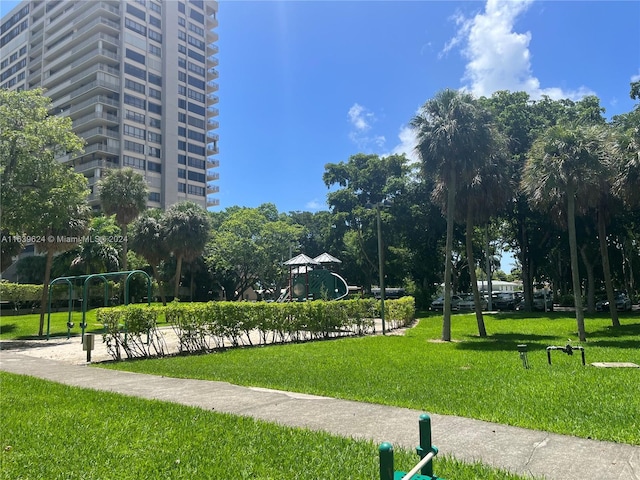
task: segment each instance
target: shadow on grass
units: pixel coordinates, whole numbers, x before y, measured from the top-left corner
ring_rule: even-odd
[[[617,327],[609,326],[602,329],[587,333],[593,336],[604,337],[613,337],[613,338],[625,336],[636,335],[640,336],[640,323],[632,323],[630,324],[623,324]]]
[[[10,324],[0,324],[0,334],[7,334],[13,332],[17,329],[17,324],[13,323],[8,323]]]
[[[587,346],[592,347],[605,347],[610,348],[633,349],[640,349],[640,340],[596,340],[594,341],[587,341]]]
[[[496,333],[485,338],[469,337],[469,341],[460,342],[456,344],[456,348],[462,350],[485,351],[517,351],[518,344],[526,344],[529,351],[538,350],[543,350],[552,343],[558,341],[556,336],[533,334],[515,334]]]

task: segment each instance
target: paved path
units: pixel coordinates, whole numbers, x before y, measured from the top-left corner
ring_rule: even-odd
[[[388,441],[394,445],[413,449],[418,443],[418,419],[421,411],[259,388],[242,387],[223,382],[179,379],[94,368],[87,365],[48,358],[44,355],[34,356],[37,350],[14,350],[6,344],[0,352],[0,370],[37,377],[69,385],[113,392],[132,396],[169,401],[216,411],[252,417],[281,424],[319,430],[350,437],[370,439],[377,443]],[[461,460],[478,461],[518,473],[558,480],[640,480],[640,447],[630,445],[596,441],[496,424],[460,417],[432,414],[433,441],[442,454],[451,455]],[[77,349],[82,353],[80,343],[75,343]]]

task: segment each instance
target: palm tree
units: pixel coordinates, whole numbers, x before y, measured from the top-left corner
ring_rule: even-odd
[[[442,340],[451,341],[451,263],[453,240],[454,217],[456,210],[456,196],[461,187],[468,185],[477,172],[477,166],[489,158],[494,148],[494,133],[488,111],[482,108],[470,94],[447,89],[440,92],[432,99],[426,102],[418,113],[410,122],[417,134],[418,142],[416,149],[422,161],[422,171],[425,176],[432,177],[446,189],[446,203],[443,207],[447,220],[447,230],[445,256],[444,302]]]
[[[193,202],[185,201],[171,206],[165,213],[164,234],[169,251],[176,257],[176,271],[174,281],[174,297],[178,299],[182,265],[183,261],[189,262],[201,255],[206,245],[209,234],[210,224],[207,211]]]
[[[148,189],[143,176],[130,168],[108,170],[104,177],[99,183],[99,195],[103,210],[107,215],[115,214],[117,223],[120,227],[123,239],[121,257],[121,269],[127,271],[127,254],[128,248],[127,227],[146,207]]]
[[[109,239],[120,234],[120,229],[115,223],[113,217],[98,216],[91,219],[88,233],[90,238],[89,241],[84,241],[80,246],[76,255],[71,261],[71,266],[74,267],[80,265],[84,266],[86,274],[97,273],[101,273],[109,271],[117,271],[119,268],[119,253],[118,244]]]
[[[568,227],[573,289],[579,340],[586,341],[582,295],[579,271],[575,221],[577,208],[586,209],[593,198],[589,190],[599,183],[599,178],[605,173],[600,159],[601,131],[596,127],[572,127],[564,125],[556,125],[546,130],[533,144],[528,154],[522,177],[521,187],[535,207],[542,210],[548,209],[560,224]]]
[[[154,277],[158,285],[163,305],[166,305],[166,299],[160,276],[158,270],[158,266],[162,260],[168,257],[170,252],[164,237],[163,212],[158,209],[152,209],[145,212],[137,219],[133,223],[130,231],[131,235],[131,249],[146,259],[153,271]]]

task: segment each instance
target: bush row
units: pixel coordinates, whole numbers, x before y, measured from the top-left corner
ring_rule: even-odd
[[[23,284],[0,281],[0,300],[8,302],[17,310],[23,307],[34,304],[39,304],[42,296],[43,284]],[[60,305],[65,306],[68,301],[68,285],[65,283],[57,283],[52,288],[51,294],[54,305]],[[95,282],[88,287],[90,304],[104,304],[104,284],[100,282]],[[109,280],[108,295],[111,297],[118,297],[120,290],[120,284]],[[75,299],[81,298],[83,294],[83,289],[82,285],[76,285],[73,290]]]
[[[380,317],[379,302],[373,299],[355,299],[357,300],[300,302],[286,303],[246,302],[170,303],[167,307],[132,305],[122,307],[102,308],[97,311],[97,320],[105,326],[104,341],[111,356],[119,361],[125,353],[127,358],[135,358],[166,355],[167,350],[166,344],[158,329],[158,319],[164,315],[165,321],[171,325],[178,339],[178,349],[180,353],[202,352],[231,346],[257,345],[376,333],[374,319]],[[415,319],[415,303],[413,297],[405,297],[398,300],[385,301],[385,317],[389,331],[409,324]]]

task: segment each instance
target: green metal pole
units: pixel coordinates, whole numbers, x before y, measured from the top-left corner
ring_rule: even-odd
[[[377,221],[378,246],[379,268],[380,300],[381,298],[381,312],[382,334],[386,335],[385,318],[385,296],[384,273],[384,258],[383,243],[381,227],[381,223],[380,204],[376,205]]]
[[[387,442],[383,442],[379,447],[380,478],[380,480],[394,480],[394,459],[393,446]]]
[[[421,459],[425,457],[433,448],[432,444],[431,425],[431,420],[429,414],[422,414],[419,419],[419,427],[420,445],[417,449],[417,452]],[[428,462],[421,470],[421,475],[433,476],[433,462]]]

